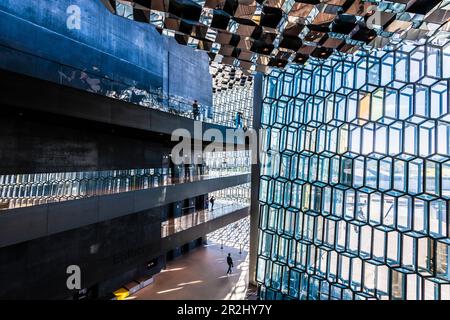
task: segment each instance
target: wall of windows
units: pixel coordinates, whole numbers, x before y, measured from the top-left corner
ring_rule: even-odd
[[[0,175],[0,210],[17,208],[85,198],[146,189],[219,177],[237,174],[248,173],[250,168],[239,161],[237,156],[235,163],[221,164],[223,171],[221,167],[207,166],[183,165],[171,167],[114,170],[67,172],[16,174]],[[217,198],[223,198],[230,197],[229,201],[246,202],[236,199],[246,197],[250,192],[242,193],[240,189],[245,189],[250,187],[246,183],[246,187],[238,186],[222,190],[217,192]],[[245,151],[237,151],[230,154],[242,155],[242,161],[249,161],[245,155]],[[207,158],[212,162],[216,154],[211,153],[212,158]]]
[[[230,89],[213,92],[213,122],[219,124],[230,127],[244,127],[251,128],[253,125],[253,82],[246,82],[243,86],[237,85]],[[237,113],[241,111],[240,125],[237,120]]]
[[[449,232],[450,166],[450,115],[449,108],[450,44],[444,38],[421,46],[404,45],[393,52],[361,53],[346,57],[333,56],[325,62],[311,61],[305,66],[291,66],[285,71],[273,71],[266,79],[262,114],[263,138],[263,157],[261,170],[259,244],[257,275],[261,298],[269,299],[450,299],[450,236]]]

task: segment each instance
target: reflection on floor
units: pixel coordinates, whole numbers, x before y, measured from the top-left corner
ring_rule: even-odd
[[[250,217],[248,216],[244,218],[215,231],[207,235],[207,241],[221,244],[225,246],[236,248],[240,248],[242,250],[248,251],[249,249],[250,236],[249,232],[250,228]]]
[[[196,249],[191,252],[172,261],[167,264],[167,268],[157,275],[155,277],[154,283],[138,292],[127,299],[148,300],[193,300],[197,299],[206,300],[240,300],[245,298],[248,280],[248,259],[247,252],[243,252],[239,255],[239,249],[227,247],[222,248],[217,244],[211,244]],[[226,274],[227,268],[226,259],[227,253],[231,253],[235,267],[232,274],[228,276]]]

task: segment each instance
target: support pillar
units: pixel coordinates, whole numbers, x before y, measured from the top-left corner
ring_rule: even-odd
[[[259,73],[254,76],[253,117],[253,128],[258,132],[258,147],[257,164],[252,164],[251,185],[251,198],[250,221],[250,235],[249,258],[249,283],[256,286],[256,270],[257,262],[258,244],[259,238],[258,240],[259,212],[259,195],[260,177],[259,140],[260,138],[259,133],[261,126],[262,95],[263,85],[263,74]]]

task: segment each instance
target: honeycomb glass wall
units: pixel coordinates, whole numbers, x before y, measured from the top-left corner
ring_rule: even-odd
[[[273,71],[266,79],[261,125],[267,129],[262,143],[264,151],[260,193],[260,236],[257,280],[260,285],[260,296],[265,299],[432,299],[450,299],[450,243],[448,205],[450,193],[450,135],[449,84],[450,42],[441,38],[426,45],[405,45],[396,50],[365,53],[345,57],[333,56],[325,62],[312,61],[304,66],[292,66],[285,71]]]

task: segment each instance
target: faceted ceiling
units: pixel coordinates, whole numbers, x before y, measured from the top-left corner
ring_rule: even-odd
[[[172,36],[180,43],[208,52],[213,66],[230,65],[248,75],[254,72],[268,73],[273,68],[283,68],[290,63],[304,64],[310,59],[326,59],[333,53],[351,54],[361,50],[381,49],[394,46],[406,41],[419,41],[434,37],[441,32],[447,33],[450,28],[450,1],[422,0],[384,0],[380,1],[350,0],[222,0],[193,1],[189,0],[144,0],[126,1],[102,0],[109,10],[116,14],[128,17],[136,21],[154,24],[160,33]]]

